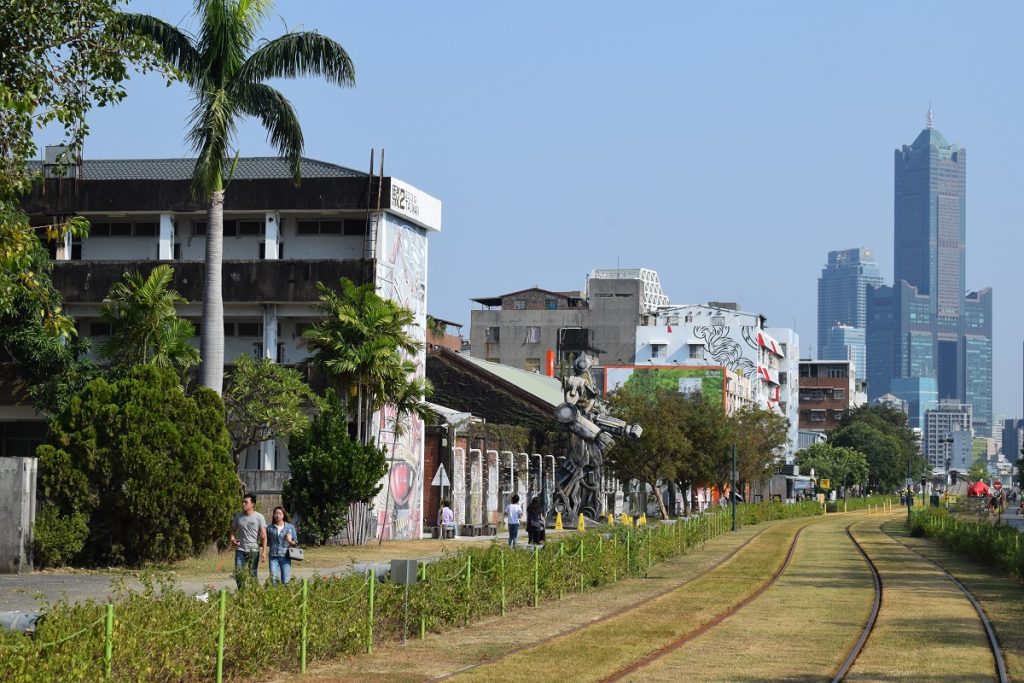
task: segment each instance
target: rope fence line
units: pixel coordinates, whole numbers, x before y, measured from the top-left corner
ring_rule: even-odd
[[[489,614],[505,614],[509,607],[537,607],[562,595],[567,588],[586,591],[646,573],[653,564],[696,547],[728,530],[726,513],[717,512],[699,520],[645,526],[604,527],[527,552],[505,548],[468,548],[451,559],[466,558],[460,567],[448,567],[448,576],[441,576],[439,570],[422,561],[418,573],[413,618],[418,619],[421,639],[429,628],[456,626]],[[349,633],[354,640],[337,642],[327,656],[338,654],[372,653],[375,640],[386,642],[395,637],[390,617],[401,601],[393,583],[378,587],[377,574],[371,569],[360,584],[355,581],[343,588],[347,594],[336,598],[319,589],[337,582],[328,576],[302,580],[302,589],[266,602],[266,609],[299,603],[301,611],[295,625],[302,649],[290,657],[300,671],[306,671],[309,639],[322,629]],[[106,614],[63,638],[47,643],[29,641],[22,643],[0,642],[0,651],[17,652],[34,649],[41,661],[58,645],[74,640],[107,621],[101,651],[92,652],[96,641],[84,642],[74,656],[77,663],[93,661],[111,678],[115,635],[126,630],[144,636],[164,637],[195,630],[216,613],[216,667],[209,675],[216,681],[248,675],[247,663],[234,656],[225,658],[225,651],[236,646],[227,643],[226,625],[256,609],[258,617],[262,602],[248,591],[243,602],[223,588],[217,599],[187,623],[167,629],[143,628],[129,624],[133,617],[145,619],[146,612],[127,611],[114,629],[114,603],[106,605]],[[189,634],[184,640],[194,653],[215,646],[207,638]],[[466,583],[442,590],[440,602],[425,599],[432,588],[462,580]],[[820,509],[793,508],[785,516],[820,514]],[[747,516],[747,524],[766,520],[764,516]],[[310,607],[324,613],[311,621]],[[365,613],[344,606],[364,604]],[[6,677],[4,662],[0,660],[0,680]],[[63,649],[55,655],[59,660],[70,655]],[[145,647],[145,638],[133,646]],[[283,587],[268,587],[268,594]],[[32,662],[32,656],[15,658]]]

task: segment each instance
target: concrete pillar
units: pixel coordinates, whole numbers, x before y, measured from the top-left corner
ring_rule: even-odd
[[[486,511],[484,523],[497,524],[499,516],[498,473],[499,471],[498,454],[498,450],[486,450],[486,471],[487,475],[486,482],[487,489],[486,498]]]
[[[173,260],[174,256],[174,247],[175,229],[172,213],[160,213],[159,230],[158,259],[162,261]]]
[[[452,447],[451,490],[450,494],[452,507],[456,523],[461,525],[467,523],[466,510],[466,479],[465,475],[466,463],[465,449],[461,447]]]
[[[269,359],[273,362],[278,362],[277,354],[278,336],[278,309],[276,304],[265,304],[263,315],[263,357]]]
[[[72,249],[73,237],[70,231],[66,231],[62,241],[58,242],[56,256],[55,260],[62,261],[67,261],[71,260],[72,254]]]
[[[483,464],[482,459],[483,455],[481,449],[470,449],[469,456],[469,499],[467,503],[468,519],[467,524],[479,525],[483,523],[483,479]]]
[[[279,248],[280,240],[280,216],[275,212],[267,212],[265,216],[264,249],[264,259],[269,260],[276,260],[280,258],[280,252]]]
[[[32,546],[32,529],[36,513],[37,459],[21,457],[0,458],[0,513],[7,522],[0,527],[0,573],[19,573],[32,568],[30,550]]]

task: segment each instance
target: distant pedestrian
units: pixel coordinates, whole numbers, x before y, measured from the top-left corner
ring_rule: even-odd
[[[441,529],[441,539],[445,538],[444,532],[449,529],[452,530],[452,537],[454,537],[455,523],[454,513],[451,508],[448,501],[442,501],[442,507],[439,513],[439,525]]]
[[[516,545],[522,510],[519,504],[519,498],[518,494],[514,494],[509,505],[505,508],[505,514],[507,518],[509,538],[508,545],[514,549]]]
[[[527,528],[530,543],[534,545],[540,545],[544,543],[545,530],[544,507],[542,502],[539,497],[535,496],[527,506]]]
[[[298,545],[296,528],[289,523],[287,514],[282,506],[276,506],[272,513],[272,522],[266,529],[269,553],[269,569],[272,583],[278,583],[287,584],[291,577],[291,559],[288,552],[289,547]]]
[[[242,512],[237,513],[232,522],[230,538],[231,544],[236,548],[235,555],[235,577],[238,588],[242,588],[247,580],[245,575],[247,569],[254,580],[258,579],[258,565],[262,557],[266,558],[267,550],[267,542],[266,521],[263,515],[255,510],[256,499],[253,494],[247,494],[243,497],[242,506]]]

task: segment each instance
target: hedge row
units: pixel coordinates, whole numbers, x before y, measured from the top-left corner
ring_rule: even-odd
[[[171,582],[148,582],[143,592],[122,595],[109,604],[60,602],[49,607],[33,636],[0,632],[0,680],[16,683],[63,680],[196,681],[251,678],[289,667],[302,671],[309,660],[325,660],[371,651],[375,643],[400,640],[407,628],[410,638],[459,626],[518,607],[537,606],[572,591],[590,590],[647,571],[651,565],[703,543],[731,529],[731,511],[725,509],[691,519],[636,528],[617,526],[554,537],[541,549],[510,549],[503,543],[466,548],[419,567],[419,582],[409,587],[407,624],[404,615],[405,586],[366,576],[324,577],[232,593],[210,593],[204,601],[177,590]],[[738,522],[742,525],[822,513],[821,505],[810,501],[799,504],[761,503],[738,505]]]
[[[999,522],[965,520],[948,514],[946,510],[939,508],[930,508],[926,510],[915,509],[911,514],[910,531],[913,536],[935,538],[948,548],[990,567],[995,567],[1024,580],[1024,541],[1020,532],[1014,528]]]

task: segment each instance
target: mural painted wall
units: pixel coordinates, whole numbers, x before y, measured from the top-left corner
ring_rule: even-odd
[[[724,410],[725,374],[723,368],[711,366],[683,367],[677,366],[608,366],[605,372],[605,394],[621,387],[651,393],[657,389],[670,388],[685,393],[697,392],[713,405]]]
[[[374,502],[379,535],[383,528],[384,538],[419,539],[422,531],[422,484],[424,453],[424,423],[415,416],[398,416],[390,405],[377,413],[374,420],[377,443],[387,447],[390,469],[384,486]],[[378,294],[412,311],[416,322],[411,336],[425,342],[427,287],[427,239],[426,230],[385,212],[377,226],[376,259],[377,263],[375,284]],[[417,377],[425,377],[425,350],[410,359],[415,363]],[[396,437],[398,418],[404,422]]]

